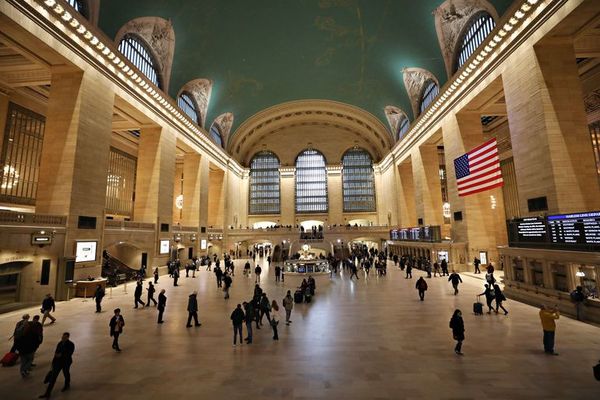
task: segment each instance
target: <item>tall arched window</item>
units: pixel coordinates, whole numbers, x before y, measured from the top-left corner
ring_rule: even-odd
[[[156,62],[147,46],[141,38],[133,34],[126,34],[121,40],[119,44],[118,50],[130,61],[153,83],[157,86],[162,89],[162,84]]]
[[[398,125],[397,139],[400,140],[406,133],[409,129],[410,125],[410,121],[409,120],[405,115],[400,121]]]
[[[374,176],[371,155],[366,151],[359,148],[355,148],[347,151],[342,158],[343,208],[344,212],[370,212],[376,210],[375,195]]]
[[[184,91],[179,95],[178,100],[178,105],[181,110],[186,114],[195,122],[199,125],[201,122],[196,103],[193,98],[193,96],[189,93]]]
[[[420,113],[422,113],[433,101],[439,93],[439,88],[437,84],[432,80],[425,81],[424,88],[425,88],[422,93],[420,103]]]
[[[278,158],[274,153],[267,151],[263,151],[256,154],[252,159],[250,165],[249,214],[280,214],[280,178],[279,171],[280,163]]]
[[[295,190],[296,206],[296,212],[313,213],[328,212],[328,207],[327,180],[327,175],[325,158],[319,151],[308,149],[298,155],[296,162]]]
[[[219,127],[217,124],[213,123],[211,126],[210,130],[210,134],[213,140],[221,147],[223,147],[223,140],[221,132]]]
[[[82,0],[67,0],[67,3],[72,7],[79,13],[86,18],[89,18],[87,6],[86,1]]]
[[[482,43],[495,27],[495,23],[491,15],[486,12],[482,12],[473,16],[467,25],[462,36],[462,39],[459,41],[460,47],[457,53],[457,58],[455,64],[454,72],[456,72],[469,58]]]

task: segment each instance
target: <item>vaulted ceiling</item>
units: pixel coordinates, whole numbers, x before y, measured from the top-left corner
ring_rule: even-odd
[[[420,67],[431,71],[443,85],[447,78],[435,28],[432,12],[442,0],[150,0],[139,1],[101,0],[99,25],[109,37],[114,37],[121,26],[131,19],[144,16],[156,16],[171,20],[175,33],[175,50],[169,93],[174,98],[185,83],[196,78],[208,78],[214,82],[206,120],[208,124],[223,112],[232,112],[235,117],[233,132],[247,119],[262,110],[287,101],[311,99],[333,100],[359,107],[371,113],[387,125],[384,110],[385,105],[395,105],[404,109],[412,117],[410,102],[402,80],[402,67]],[[512,0],[490,0],[501,16]]]

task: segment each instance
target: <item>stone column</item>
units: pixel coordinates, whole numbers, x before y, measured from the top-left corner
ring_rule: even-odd
[[[281,186],[280,184],[281,196],[281,224],[295,226],[295,167],[282,167],[280,170],[280,178]]]
[[[503,74],[503,81],[519,195],[521,215],[538,215],[539,211],[529,211],[528,199],[547,197],[548,213],[563,213],[600,209],[600,194],[595,163],[584,107],[580,79],[575,61],[575,55],[572,42],[564,38],[544,41],[532,48],[524,49],[517,62],[509,62]]]
[[[498,257],[497,246],[506,243],[506,239],[498,241],[498,229],[506,236],[506,229],[503,222],[504,210],[498,203],[493,209],[490,196],[502,197],[502,189],[498,188],[464,197],[459,197],[457,187],[454,165],[454,160],[484,142],[481,122],[479,113],[462,113],[447,116],[442,124],[448,184],[448,196],[452,212],[462,212],[462,221],[452,220],[452,241],[467,243],[467,263],[471,263],[474,257],[478,256],[480,251],[488,251],[488,259],[497,265]],[[452,260],[454,264],[458,260]]]
[[[423,144],[423,145],[413,148],[411,152],[412,170],[414,182],[415,194],[416,215],[417,219],[422,217],[424,225],[434,225],[443,226],[441,186],[439,172],[439,160],[437,146],[429,144]]]
[[[399,218],[399,225],[402,227],[409,227],[416,226],[417,220],[415,206],[415,192],[413,176],[413,171],[411,160],[409,159],[398,165],[398,174],[397,176]]]
[[[2,149],[4,137],[4,132],[6,124],[8,117],[8,112],[9,98],[8,94],[0,91],[0,149]]]
[[[199,227],[200,223],[201,189],[202,182],[201,177],[201,162],[202,158],[200,154],[196,153],[187,153],[184,155],[183,170],[183,198],[182,221],[182,225]]]
[[[337,165],[335,166],[327,166],[327,180],[328,202],[328,220],[326,225],[340,224],[344,224],[343,213],[343,199],[342,176],[342,165]]]
[[[100,76],[90,75],[81,71],[55,70],[52,74],[52,83],[49,96],[43,148],[41,156],[36,204],[36,213],[45,214],[66,215],[68,223],[66,233],[64,255],[68,258],[75,256],[76,240],[88,240],[97,241],[96,262],[76,264],[74,278],[78,280],[91,276],[100,276],[101,266],[102,238],[105,205],[106,187],[114,97],[111,83]],[[64,286],[66,265],[61,263],[57,272],[57,298],[64,298],[66,290]],[[78,229],[79,217],[95,217],[95,224],[88,225],[86,229]]]
[[[173,182],[173,202],[172,206],[173,214],[173,224],[178,224],[184,225],[183,220],[183,210],[177,207],[177,197],[183,193],[182,188],[182,177],[184,168],[182,164],[176,164]]]

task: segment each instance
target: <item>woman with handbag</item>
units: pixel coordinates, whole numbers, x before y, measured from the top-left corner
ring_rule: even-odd
[[[463,355],[462,351],[461,353],[462,343],[465,338],[464,333],[465,329],[464,328],[464,324],[461,311],[458,309],[456,309],[453,314],[449,324],[449,327],[452,329],[453,337],[457,342],[455,349],[455,353],[458,355]]]
[[[277,327],[280,319],[279,307],[276,301],[277,300],[273,300],[271,304],[271,314],[270,323],[272,327],[273,331],[273,340],[279,340]]]
[[[495,312],[498,313],[498,309],[501,308],[504,312],[506,316],[509,312],[506,310],[502,304],[502,302],[506,300],[506,298],[497,284],[494,284],[493,289],[493,290],[495,297],[496,305]]]

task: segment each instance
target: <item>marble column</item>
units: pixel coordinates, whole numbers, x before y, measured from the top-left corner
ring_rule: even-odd
[[[402,162],[398,167],[397,183],[398,191],[399,225],[402,227],[411,227],[417,225],[417,221],[415,205],[415,191],[413,175],[413,169],[411,159],[409,159]]]
[[[424,225],[432,225],[443,226],[442,202],[441,187],[439,172],[439,160],[437,146],[429,144],[424,144],[418,147],[414,147],[411,152],[412,169],[415,192],[415,199],[416,215],[417,219],[422,217]]]

